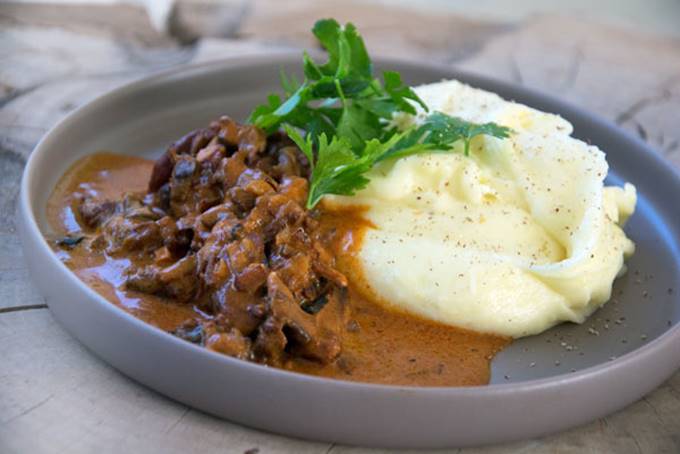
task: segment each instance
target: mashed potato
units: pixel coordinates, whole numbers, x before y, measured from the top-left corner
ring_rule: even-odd
[[[359,257],[367,282],[379,297],[404,309],[445,323],[478,331],[518,337],[539,333],[564,320],[580,322],[610,298],[613,280],[625,270],[624,259],[634,252],[634,245],[620,228],[635,209],[636,189],[628,183],[623,188],[602,186],[608,167],[602,151],[570,136],[573,126],[559,116],[544,113],[454,81],[421,86],[415,89],[430,109],[477,122],[493,122],[513,128],[512,138],[502,140],[485,136],[474,138],[469,158],[460,153],[420,155],[381,164],[372,170],[370,185],[354,197],[331,197],[331,203],[368,205],[367,216],[377,228],[367,232]],[[412,122],[414,118],[402,117],[397,122]]]

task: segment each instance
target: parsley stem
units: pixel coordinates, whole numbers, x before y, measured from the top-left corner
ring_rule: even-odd
[[[336,88],[339,96],[343,105],[344,106],[345,106],[346,100],[345,101],[345,96],[340,83],[340,79],[335,79],[334,82]]]

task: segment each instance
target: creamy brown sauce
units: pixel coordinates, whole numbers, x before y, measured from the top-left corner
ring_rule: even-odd
[[[508,338],[474,332],[445,325],[396,310],[367,293],[355,255],[360,248],[364,230],[372,227],[355,212],[327,212],[322,215],[322,227],[335,233],[332,248],[336,255],[337,267],[350,278],[349,300],[350,322],[342,338],[342,353],[336,361],[326,365],[302,359],[292,359],[284,367],[294,371],[334,378],[375,383],[427,386],[464,386],[485,384],[489,382],[490,359],[510,342]],[[81,231],[74,212],[77,193],[88,193],[111,199],[120,198],[124,192],[145,192],[154,162],[139,158],[109,153],[97,153],[78,161],[62,178],[54,189],[47,206],[48,219],[56,235],[77,234]],[[94,253],[80,245],[68,250],[55,245],[55,251],[68,267],[81,279],[107,299],[135,316],[162,329],[172,331],[187,318],[204,316],[198,309],[188,304],[177,304],[171,300],[126,289],[122,286],[124,270],[131,259],[124,257],[111,257],[103,253]]]
[[[63,176],[57,184],[48,202],[47,209],[48,221],[57,236],[79,234],[81,230],[76,218],[76,198],[78,194],[86,193],[112,199],[118,198],[125,192],[145,192],[153,162],[145,159],[109,153],[98,153],[86,157],[74,164]],[[124,269],[131,259],[91,253],[86,248],[76,247],[71,250],[56,247],[57,254],[78,277],[107,299],[139,318],[164,330],[173,330],[179,323],[197,314],[192,307],[173,303],[156,296],[122,288]]]

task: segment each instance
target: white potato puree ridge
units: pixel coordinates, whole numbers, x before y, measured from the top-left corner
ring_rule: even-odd
[[[479,136],[473,140],[469,157],[456,153],[420,155],[382,164],[371,170],[369,186],[354,197],[329,197],[331,203],[367,205],[366,217],[377,227],[368,231],[358,256],[367,282],[378,297],[408,311],[441,322],[482,332],[518,337],[539,333],[562,321],[581,322],[610,298],[613,280],[625,270],[624,258],[633,253],[635,247],[622,230],[623,223],[634,212],[636,197],[635,186],[603,187],[608,168],[603,151],[571,137],[572,125],[557,115],[545,113],[452,80],[415,88],[430,109],[479,123],[493,122],[513,128],[514,133],[508,140]],[[405,116],[394,121],[407,123],[415,120]],[[422,119],[422,111],[415,121]]]

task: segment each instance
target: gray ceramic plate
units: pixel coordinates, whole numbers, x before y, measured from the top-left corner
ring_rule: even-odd
[[[481,444],[538,436],[577,425],[617,410],[655,388],[680,366],[680,183],[680,177],[640,141],[599,118],[570,105],[534,91],[437,66],[380,61],[379,66],[400,70],[411,85],[453,77],[545,111],[558,113],[574,123],[575,135],[606,150],[611,168],[609,183],[633,182],[640,192],[637,212],[626,227],[638,250],[629,263],[629,273],[615,283],[614,299],[582,325],[565,324],[538,336],[517,341],[495,358],[491,385],[466,388],[419,388],[361,384],[317,378],[264,367],[213,353],[178,339],[140,321],[113,306],[76,278],[54,255],[41,235],[48,230],[44,215],[47,198],[58,178],[76,159],[99,149],[149,156],[157,155],[170,141],[224,113],[241,118],[270,91],[277,88],[279,69],[296,72],[301,58],[297,55],[241,59],[165,73],[118,89],[77,110],[45,136],[31,156],[23,178],[19,210],[25,254],[35,280],[56,318],[90,350],[130,377],[178,401],[242,424],[293,436],[358,445],[400,447],[436,447]]]

